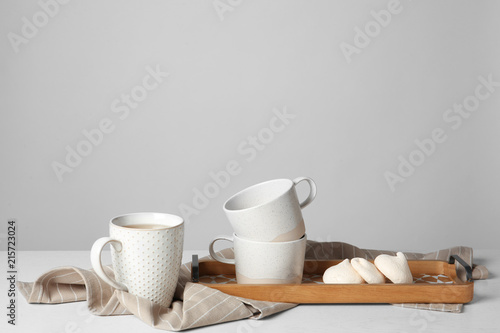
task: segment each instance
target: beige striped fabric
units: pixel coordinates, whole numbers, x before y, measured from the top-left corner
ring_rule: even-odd
[[[54,269],[42,275],[33,283],[18,282],[19,290],[29,303],[38,303],[55,304],[87,300],[89,309],[93,314],[102,316],[125,315],[133,314],[147,324],[157,329],[177,331],[247,318],[259,319],[294,307],[297,304],[265,302],[231,296],[201,284],[190,282],[191,278],[190,264],[183,264],[173,302],[168,309],[150,301],[113,288],[102,281],[93,271],[76,267],[62,267]],[[359,257],[371,259],[382,253],[395,254],[391,251],[363,250],[346,243],[334,242],[323,243],[308,241],[306,255],[306,259],[339,259]],[[450,255],[458,254],[472,266],[472,249],[465,247],[455,247],[427,254],[405,253],[409,260],[423,260],[428,259],[447,260]],[[401,306],[422,309],[453,312],[461,312],[462,304],[397,304]],[[473,279],[484,279],[488,277],[488,272],[484,266],[474,266]],[[232,249],[224,249],[220,254],[228,258],[234,255]],[[458,275],[464,278],[465,272],[458,266]],[[106,272],[113,277],[113,272],[110,267],[106,267]],[[212,260],[207,257],[200,260]]]

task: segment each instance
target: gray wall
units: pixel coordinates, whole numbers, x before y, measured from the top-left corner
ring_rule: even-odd
[[[339,240],[370,248],[425,251],[456,245],[498,249],[499,217],[500,85],[499,3],[494,1],[367,1],[238,1],[75,1],[47,7],[45,15],[38,1],[0,1],[0,104],[2,119],[0,126],[0,220],[16,217],[20,226],[19,243],[23,250],[88,250],[95,239],[107,234],[108,219],[118,214],[141,211],[157,211],[181,214],[180,209],[190,210],[185,239],[185,249],[205,249],[215,235],[232,233],[221,206],[228,197],[251,184],[275,178],[313,177],[318,185],[318,197],[304,212],[309,238],[325,241]],[[239,164],[237,171],[215,189],[210,174],[224,170],[229,162]],[[210,189],[212,198],[195,198],[196,190]],[[68,156],[68,149],[87,156]],[[274,118],[285,111],[289,118]],[[91,133],[93,144],[83,132]]]

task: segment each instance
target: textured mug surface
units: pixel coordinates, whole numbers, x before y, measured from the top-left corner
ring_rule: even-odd
[[[305,226],[301,210],[313,201],[316,195],[316,186],[313,180],[307,177],[300,177],[293,180],[285,179],[278,179],[265,182],[252,186],[236,194],[226,201],[224,205],[224,210],[236,234],[241,237],[252,240],[278,242],[297,240],[305,234]],[[303,202],[299,202],[295,186],[301,181],[306,181],[310,187],[310,194]]]
[[[209,252],[214,259],[220,262],[231,264],[235,264],[236,276],[237,283],[242,284],[300,284],[302,280],[303,271],[307,238],[306,235],[297,240],[285,242],[266,242],[256,241],[240,238],[234,233],[232,237],[224,236],[217,237],[209,244]],[[234,259],[223,258],[216,254],[213,248],[214,243],[219,240],[226,240],[234,243]]]
[[[160,213],[136,213],[116,217],[111,220],[109,228],[111,237],[103,237],[95,242],[91,252],[92,265],[97,274],[106,282],[116,288],[147,299],[166,307],[170,306],[177,284],[182,258],[184,230],[183,220],[180,216]],[[115,280],[111,279],[103,270],[100,258],[102,249],[107,243],[111,243],[111,253]]]

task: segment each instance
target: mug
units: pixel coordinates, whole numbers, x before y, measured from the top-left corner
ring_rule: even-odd
[[[238,284],[300,284],[302,280],[307,236],[303,235],[300,239],[286,242],[268,242],[256,241],[244,239],[233,233],[233,237],[221,236],[216,237],[209,245],[209,251],[212,258],[220,262],[228,264],[235,264],[236,276],[236,280]],[[234,243],[234,259],[224,258],[216,254],[213,248],[214,243],[219,240],[226,240]]]
[[[279,179],[267,181],[250,187],[244,190],[239,192],[226,201],[223,207],[236,235],[248,239],[259,241],[282,242],[286,241],[297,240],[305,234],[305,226],[301,210],[311,203],[314,199],[316,195],[316,185],[312,179],[307,177],[300,177],[293,180],[285,179]],[[310,187],[310,192],[308,197],[304,201],[299,202],[295,186],[302,181],[306,181]]]
[[[104,237],[99,239],[93,244],[91,252],[91,261],[93,269],[100,278],[113,287],[150,300],[165,307],[170,307],[177,284],[182,261],[184,222],[180,216],[160,213],[134,213],[116,217],[111,220],[109,224],[110,237]],[[115,279],[110,278],[103,269],[101,259],[101,252],[107,243],[111,244],[112,265],[114,272]]]

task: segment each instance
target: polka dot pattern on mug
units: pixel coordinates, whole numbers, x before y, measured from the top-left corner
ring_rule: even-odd
[[[115,274],[116,280],[126,285],[130,293],[150,300],[165,307],[169,307],[177,285],[179,268],[181,264],[183,245],[183,226],[175,228],[156,230],[137,230],[125,228],[111,228],[110,237],[121,241],[123,249],[119,252],[111,246],[113,265],[116,269]]]

